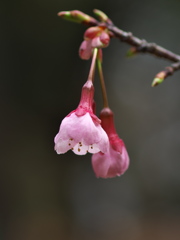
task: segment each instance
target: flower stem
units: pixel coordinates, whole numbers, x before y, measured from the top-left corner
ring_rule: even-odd
[[[109,107],[108,102],[107,94],[106,89],[104,78],[102,68],[102,62],[100,58],[97,58],[97,63],[99,74],[101,86],[102,93],[103,99],[104,108],[108,108]]]
[[[93,55],[90,69],[89,73],[88,80],[91,80],[93,83],[95,70],[96,65],[96,61],[98,50],[96,47],[93,51]]]

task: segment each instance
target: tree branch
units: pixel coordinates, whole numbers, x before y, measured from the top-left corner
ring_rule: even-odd
[[[99,10],[95,9],[94,12],[100,19],[100,21],[98,21],[92,17],[88,16],[89,18],[87,21],[87,15],[84,16],[86,16],[85,20],[81,21],[81,23],[87,26],[98,26],[103,27],[109,30],[111,38],[112,37],[117,38],[123,42],[125,42],[130,45],[133,46],[130,50],[130,55],[134,55],[136,53],[149,53],[158,57],[162,58],[175,62],[169,66],[168,66],[162,71],[158,73],[153,81],[152,86],[156,86],[160,83],[166,78],[174,73],[175,71],[180,69],[180,55],[174,53],[160,46],[155,43],[149,43],[145,40],[134,36],[131,32],[126,32],[115,26],[112,21],[108,18],[106,14],[105,14]],[[71,13],[78,12],[82,17],[84,13],[80,12],[81,11],[73,10],[75,11],[71,11]],[[62,17],[64,16],[64,12],[60,12],[58,15]],[[73,19],[68,19],[71,20]]]
[[[157,57],[161,57],[175,62],[180,61],[180,56],[154,43],[149,43],[145,41],[147,40],[142,40],[134,36],[133,35],[131,32],[127,32],[123,31],[115,26],[106,25],[107,29],[113,33],[115,37],[119,39],[124,42],[128,43],[130,45],[135,47],[137,52],[148,53],[150,53],[156,55]],[[102,25],[101,23],[98,25]]]
[[[160,46],[155,43],[148,43],[146,40],[142,39],[142,40],[136,37],[130,32],[126,32],[113,25],[105,23],[101,23],[99,22],[95,25],[94,23],[94,26],[103,26],[107,28],[113,34],[112,36],[116,38],[117,38],[123,42],[125,42],[130,45],[133,46],[133,52],[136,53],[149,53],[158,57],[166,59],[175,62],[175,63],[171,65],[166,67],[164,71],[159,72],[155,77],[152,83],[153,87],[158,85],[159,84],[164,81],[164,79],[171,75],[176,71],[180,69],[180,55],[174,53]]]

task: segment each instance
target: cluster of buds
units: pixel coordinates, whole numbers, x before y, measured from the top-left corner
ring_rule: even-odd
[[[69,150],[71,150],[78,155],[84,155],[88,152],[92,154],[92,166],[96,176],[103,178],[110,178],[122,175],[127,169],[129,165],[129,157],[123,140],[119,138],[114,125],[114,118],[112,110],[109,108],[107,98],[101,63],[102,63],[102,48],[107,47],[110,40],[110,34],[106,28],[102,27],[89,27],[84,34],[84,40],[80,47],[79,54],[82,59],[88,59],[92,57],[92,61],[88,78],[82,89],[80,101],[78,107],[67,115],[63,120],[60,125],[59,131],[54,140],[55,144],[55,151],[59,154],[65,153]],[[98,63],[98,67],[104,103],[99,119],[95,114],[94,86],[93,85],[96,62]],[[107,21],[111,23],[110,19],[108,19],[106,15],[97,10],[96,13],[102,21]],[[70,12],[64,12],[60,14],[67,17],[70,16]],[[71,17],[74,18],[74,10]],[[89,18],[85,15],[86,20]],[[90,21],[94,21],[91,18]],[[79,10],[78,13],[80,15]],[[81,19],[82,21],[82,14]]]
[[[91,58],[92,54],[94,48],[100,48],[98,49],[104,48],[108,46],[110,41],[110,37],[108,33],[108,31],[105,27],[101,27],[95,26],[97,27],[91,27],[86,30],[84,36],[84,40],[81,45],[79,50],[79,54],[81,58],[82,59],[87,60]]]

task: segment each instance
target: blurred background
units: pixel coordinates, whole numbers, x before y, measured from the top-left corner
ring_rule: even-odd
[[[70,152],[63,155],[57,155],[54,149],[53,139],[57,132],[61,121],[69,112],[76,108],[80,98],[81,88],[85,82],[88,74],[90,62],[81,60],[78,55],[78,49],[83,38],[84,26],[62,20],[57,16],[57,12],[77,9],[91,15],[94,8],[100,9],[107,13],[117,26],[126,31],[131,31],[136,36],[150,42],[154,42],[176,53],[180,53],[180,33],[179,29],[180,21],[180,0],[153,0],[149,1],[141,0],[93,0],[89,1],[75,0],[26,0],[0,1],[0,104],[1,108],[0,121],[0,137],[1,141],[0,156],[0,240],[100,240],[120,239],[131,240],[160,240],[175,240],[180,238],[180,103],[180,71],[176,73],[157,88],[151,88],[151,83],[155,75],[169,65],[168,61],[146,54],[141,54],[128,60],[125,56],[129,46],[116,39],[112,40],[110,46],[104,50],[104,72],[108,93],[110,106],[114,112],[116,127],[120,137],[124,140],[128,150],[131,162],[129,170],[122,177],[111,179],[96,179],[91,166],[91,156],[78,156]],[[95,97],[97,105],[97,113],[101,110],[102,102],[98,77],[95,83]]]

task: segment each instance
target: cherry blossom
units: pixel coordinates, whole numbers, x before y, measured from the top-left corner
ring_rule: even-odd
[[[107,134],[106,133],[101,126],[101,121],[93,112],[92,108],[93,104],[94,88],[91,80],[88,80],[85,84],[82,89],[81,99],[77,109],[73,111],[64,118],[60,126],[59,131],[54,140],[55,144],[55,149],[58,154],[64,153],[71,149],[74,153],[80,155],[84,155],[88,152],[93,153],[103,152],[104,153],[107,151],[109,143]]]
[[[122,139],[119,138],[117,134],[114,126],[113,115],[112,111],[108,108],[104,108],[101,113],[100,116],[102,126],[106,132],[108,136],[109,140],[110,143],[108,147],[108,151],[105,153],[100,152],[92,155],[92,165],[95,173],[97,177],[106,178],[111,178],[113,177],[122,175],[127,169],[129,165],[129,157],[124,143]]]

